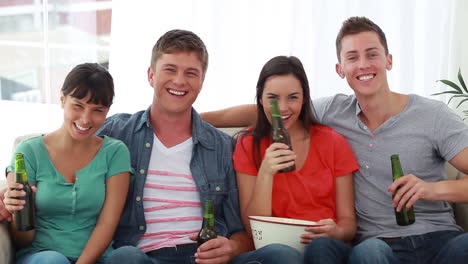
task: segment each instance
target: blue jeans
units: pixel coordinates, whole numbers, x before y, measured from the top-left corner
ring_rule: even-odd
[[[142,251],[138,248],[133,246],[124,246],[114,250],[106,259],[105,262],[107,264],[123,264],[121,263],[130,264],[171,264],[176,263],[185,264],[183,263],[189,264],[194,255],[196,251],[196,247],[190,248],[191,247],[178,249],[177,251],[165,252],[161,253],[156,256],[148,256]]]
[[[304,254],[304,264],[321,263],[327,264],[340,263],[346,263],[349,255],[351,251],[351,247],[341,241],[326,237],[322,237],[315,239],[310,243],[306,247]]]
[[[302,254],[297,250],[289,246],[281,244],[271,244],[260,248],[253,251],[247,252],[240,255],[231,260],[230,264],[289,264],[302,263],[303,259]]]
[[[67,257],[60,253],[59,252],[50,250],[51,251],[43,251],[37,252],[27,253],[21,256],[16,260],[16,264],[45,264],[43,263],[52,264],[71,264],[76,263],[77,259]],[[104,263],[104,259],[102,258],[95,263]]]
[[[195,254],[196,249],[186,248],[170,253],[161,254],[156,257],[151,257],[147,255],[138,248],[131,246],[124,246],[113,251],[106,259],[106,264],[119,264],[123,263],[128,264],[156,264],[191,263],[192,256]],[[229,263],[234,264],[267,264],[286,263],[291,264],[298,263],[302,263],[302,256],[297,250],[288,246],[279,244],[272,244],[253,251],[247,252],[236,257]]]
[[[468,257],[468,233],[464,233],[459,231],[439,231],[424,234],[405,237],[399,240],[386,242],[380,239],[369,239],[362,242],[353,248],[349,259],[349,263],[370,263],[374,264],[385,263],[411,263],[420,264],[432,263],[437,264],[448,263],[452,264],[463,263],[467,263]]]

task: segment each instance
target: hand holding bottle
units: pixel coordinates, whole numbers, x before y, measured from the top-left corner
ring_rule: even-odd
[[[14,213],[15,225],[16,229],[20,231],[27,231],[35,228],[35,197],[34,193],[35,191],[28,181],[28,174],[26,168],[25,158],[23,153],[15,153],[15,169],[16,183],[10,183],[9,188],[5,195],[6,196],[4,200],[7,210]]]
[[[292,151],[292,146],[289,134],[283,123],[278,104],[278,101],[275,99],[271,99],[270,102],[271,115],[272,135],[272,141],[276,143],[281,143],[287,145],[288,149]],[[289,165],[283,168],[279,169],[279,172],[283,173],[292,171],[296,170],[295,163],[290,163],[289,161]]]
[[[215,218],[214,201],[212,200],[206,200],[204,204],[203,217],[202,227],[199,232],[197,237],[197,241],[198,247],[202,245],[204,243],[208,241],[217,237],[217,234],[214,228],[215,228]]]
[[[218,236],[215,230],[215,215],[214,200],[206,200],[204,204],[202,228],[196,237],[192,236],[191,239],[197,241],[198,246],[197,251],[195,254],[194,259],[192,259],[192,263],[226,263],[230,261],[232,257],[233,251],[230,241],[226,237]]]
[[[435,188],[437,183],[433,182],[428,182],[423,180],[412,174],[408,174],[396,180],[388,187],[388,191],[393,195],[393,204],[398,212],[406,205],[407,209],[415,204],[417,200],[422,199],[429,201],[433,201],[437,200],[437,196]]]
[[[8,187],[5,193],[4,192],[3,202],[5,206],[6,210],[12,214],[14,214],[14,212],[22,210],[24,208],[25,200],[20,199],[16,199],[19,197],[23,197],[27,195],[26,194],[23,190],[23,185],[19,183],[8,183]],[[31,186],[31,188],[35,193],[38,189],[34,186]]]
[[[399,209],[397,208],[394,209],[395,213],[396,221],[398,225],[405,226],[414,223],[415,219],[415,215],[414,210],[412,206],[406,205],[406,200],[404,204],[399,201]],[[392,177],[394,182],[404,177],[404,174],[400,162],[399,155],[395,154],[391,156]],[[396,185],[396,189],[392,191],[394,196],[396,191],[398,193],[401,195],[401,189],[400,191],[401,186]],[[413,195],[413,193],[407,193],[407,198]],[[393,201],[394,207],[395,205],[395,201]]]
[[[230,240],[223,236],[217,236],[217,237],[206,242],[202,245],[198,247],[197,251],[194,256],[195,260],[192,262],[201,264],[206,263],[227,263],[233,258],[233,254],[234,250]],[[190,239],[196,240],[195,235]]]
[[[290,149],[288,145],[281,143],[273,143],[266,149],[264,157],[259,170],[259,174],[264,173],[268,175],[273,175],[280,171],[280,170],[288,168],[294,165],[296,157],[295,153]]]

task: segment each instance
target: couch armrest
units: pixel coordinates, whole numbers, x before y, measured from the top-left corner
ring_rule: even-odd
[[[13,259],[15,254],[14,250],[8,230],[8,223],[6,222],[0,222],[0,263],[11,264],[13,263]],[[2,179],[1,181],[0,179],[0,190],[3,190],[6,186],[6,181]]]
[[[457,224],[462,227],[465,231],[468,231],[468,203],[455,203],[453,205],[455,217]],[[447,163],[447,175],[450,180],[457,180],[462,178],[466,176],[451,165],[451,164]]]
[[[8,230],[8,223],[4,222],[0,223],[0,263],[13,263],[13,259],[15,254],[14,250]]]

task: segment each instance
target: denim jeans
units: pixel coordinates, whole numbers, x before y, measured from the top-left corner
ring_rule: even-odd
[[[159,254],[157,257],[151,257],[147,255],[138,248],[131,246],[125,246],[114,250],[106,259],[105,264],[119,264],[123,263],[128,264],[171,264],[175,263],[182,264],[186,263],[187,264],[191,263],[192,258],[195,253],[196,249],[188,248],[184,248],[175,252]],[[234,264],[289,264],[302,263],[302,256],[297,250],[288,246],[279,244],[272,244],[253,251],[247,252],[236,257],[229,263]]]
[[[326,237],[322,237],[315,239],[310,243],[306,247],[304,255],[304,264],[311,264],[322,263],[326,264],[341,263],[346,263],[349,255],[351,251],[351,247],[344,243],[344,242]]]
[[[156,256],[148,256],[142,251],[138,248],[133,246],[124,246],[114,250],[106,259],[105,262],[107,264],[123,264],[121,263],[130,264],[171,264],[175,263],[186,264],[190,264],[196,251],[196,247],[190,248],[190,247],[178,249],[177,251],[165,252],[160,253]]]
[[[16,264],[46,264],[44,263],[51,264],[71,264],[76,263],[77,259],[67,257],[60,253],[56,251],[42,251],[38,252],[26,253],[21,256],[16,260]],[[96,263],[100,264],[104,263],[104,258],[100,258]]]
[[[459,231],[440,231],[405,237],[399,240],[386,242],[380,239],[369,239],[362,242],[353,248],[349,259],[349,263],[370,263],[374,264],[385,263],[397,263],[406,264],[404,263],[425,264],[431,263],[438,264],[446,263],[448,264],[467,263],[468,257],[468,233],[464,233]]]
[[[240,255],[231,260],[230,264],[289,264],[302,263],[302,254],[297,250],[289,246],[281,244],[271,244],[260,248],[253,251],[247,252]]]

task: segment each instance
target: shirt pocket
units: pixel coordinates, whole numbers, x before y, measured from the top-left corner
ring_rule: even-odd
[[[227,198],[227,192],[228,194],[227,186],[225,182],[219,179],[208,179],[208,183],[199,186],[200,192],[200,197],[202,202],[206,200],[213,200],[215,205],[215,212],[217,212],[222,206],[223,201]]]
[[[202,209],[204,201],[209,200],[213,200],[215,209],[215,225],[218,233],[222,234],[226,232],[225,222],[223,221],[224,217],[224,205],[227,198],[228,200],[228,191],[227,186],[225,182],[219,179],[209,179],[207,183],[199,187],[200,195],[200,199],[202,203]]]

